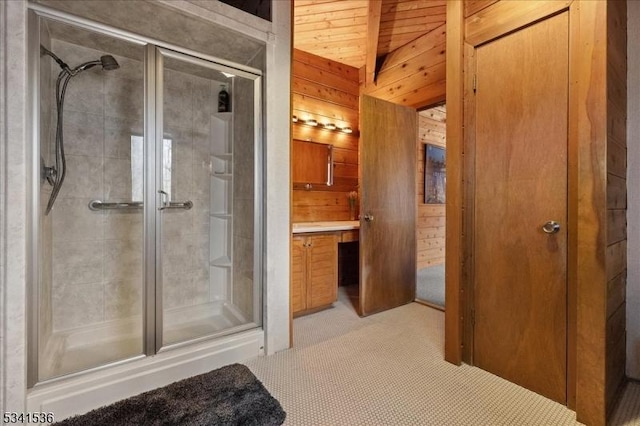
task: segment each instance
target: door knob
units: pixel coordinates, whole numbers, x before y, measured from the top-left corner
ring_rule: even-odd
[[[365,221],[370,222],[371,222],[375,219],[374,218],[372,214],[365,214],[363,217]]]
[[[559,232],[560,228],[560,224],[555,221],[548,221],[542,226],[542,230],[546,233],[549,234],[553,234]]]

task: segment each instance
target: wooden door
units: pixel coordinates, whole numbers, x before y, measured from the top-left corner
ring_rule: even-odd
[[[361,187],[360,252],[360,314],[364,316],[402,305],[415,300],[416,267],[416,166],[417,112],[413,109],[366,96],[361,96],[360,183]]]
[[[474,364],[482,368],[561,403],[566,402],[567,276],[567,213],[568,13],[564,13],[519,30],[476,49],[477,94],[476,105],[474,260]],[[541,227],[548,221],[557,221],[561,227],[557,233],[546,234]]]

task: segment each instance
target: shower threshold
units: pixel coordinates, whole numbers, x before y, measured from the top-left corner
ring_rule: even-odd
[[[40,380],[46,380],[113,363],[118,361],[143,355],[142,318],[140,314],[128,318],[53,332],[46,343],[40,359]],[[235,306],[225,301],[217,301],[194,306],[177,308],[166,311],[164,319],[165,327],[163,341],[165,346],[180,342],[183,342],[237,328],[248,322]]]

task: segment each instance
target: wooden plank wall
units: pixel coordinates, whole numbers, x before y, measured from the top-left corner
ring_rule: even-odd
[[[390,53],[385,60],[373,84],[363,87],[364,94],[394,103],[417,108],[421,108],[433,105],[445,100],[445,75],[446,71],[445,58],[445,25],[443,24],[428,33]]]
[[[627,153],[626,129],[627,95],[626,77],[627,63],[627,25],[626,2],[620,1],[607,2],[607,226],[607,278],[606,375],[606,399],[607,413],[611,414],[625,377],[626,337],[625,331],[626,325],[626,251],[627,238],[626,217],[627,199],[626,195]]]
[[[424,191],[425,143],[446,147],[446,106],[438,106],[420,112],[418,119],[419,135],[417,143],[418,154],[417,159],[417,191],[418,217],[416,226],[417,242],[417,269],[445,263],[445,205],[424,204]]]
[[[340,127],[350,126],[354,132],[349,134],[296,123],[292,124],[292,138],[299,140],[307,140],[334,145],[334,185],[330,187],[317,187],[307,191],[294,183],[292,201],[292,222],[336,220],[350,220],[347,193],[358,189],[359,105],[359,69],[349,66],[299,50],[293,49],[292,105],[293,113],[301,120],[312,118],[321,123],[332,123]],[[294,163],[297,158],[291,158]]]
[[[578,422],[591,425],[606,425],[607,406],[606,401],[607,380],[606,361],[607,332],[606,328],[607,308],[607,185],[607,51],[606,47],[607,31],[607,3],[602,1],[579,0],[571,5],[570,29],[574,38],[570,48],[571,71],[574,91],[570,93],[570,105],[575,105],[575,109],[569,111],[570,123],[570,148],[574,145],[577,168],[575,185],[570,186],[570,199],[575,206],[572,217],[570,208],[570,217],[576,224],[574,235],[575,245],[569,246],[569,253],[575,249],[575,262],[570,263],[574,269],[575,289],[575,408]]]

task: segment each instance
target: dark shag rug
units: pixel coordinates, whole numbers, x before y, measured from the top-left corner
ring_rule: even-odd
[[[54,424],[62,426],[78,426],[161,425],[280,425],[284,422],[286,415],[280,404],[245,365],[233,364],[207,373],[179,381],[163,387],[94,410],[86,414],[69,418]]]

